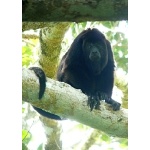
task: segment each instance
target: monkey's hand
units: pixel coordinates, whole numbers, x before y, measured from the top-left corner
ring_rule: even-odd
[[[99,97],[97,92],[95,95],[90,94],[88,97],[88,101],[87,105],[89,106],[91,111],[95,108],[96,109],[100,109],[100,102]]]

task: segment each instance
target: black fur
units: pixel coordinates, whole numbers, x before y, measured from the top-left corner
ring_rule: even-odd
[[[63,120],[58,116],[54,114],[50,113],[49,113],[41,109],[34,106],[32,107],[40,114],[45,117],[57,120]]]
[[[114,80],[114,60],[113,55],[109,41],[108,41],[102,33],[98,30],[94,28],[95,29],[89,29],[85,30],[78,35],[73,42],[70,48],[67,52],[63,57],[60,63],[57,74],[57,79],[64,82],[69,84],[75,88],[80,89],[89,97],[88,100],[88,105],[90,106],[91,110],[94,108],[99,109],[100,101],[100,100],[104,100],[108,103],[112,105],[114,111],[115,110],[119,110],[120,108],[120,103],[119,103],[115,101],[111,98]]]
[[[121,104],[117,102],[111,98],[112,94],[114,79],[114,60],[112,51],[110,43],[100,31],[94,28],[95,29],[88,29],[81,32],[75,39],[69,49],[63,57],[58,68],[57,75],[57,80],[60,81],[70,84],[73,87],[79,89],[88,96],[88,104],[90,108],[92,112],[93,108],[98,109],[99,109],[101,99],[102,100],[106,100],[104,101],[112,105],[113,110],[115,110],[115,111],[120,109]],[[34,107],[39,113],[46,117],[54,119],[61,120],[61,118],[60,117],[53,114],[48,113],[38,108],[38,109]],[[44,93],[44,80],[40,80],[40,96],[41,98]],[[39,74],[38,77],[42,77]]]
[[[30,67],[29,69],[34,71],[36,75],[39,79],[39,85],[40,83],[39,92],[39,99],[41,99],[45,91],[46,85],[46,76],[44,72],[41,68],[37,67]]]

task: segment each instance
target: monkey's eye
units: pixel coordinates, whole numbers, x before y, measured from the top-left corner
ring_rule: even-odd
[[[90,49],[94,46],[92,44],[88,44],[87,47],[89,49]]]

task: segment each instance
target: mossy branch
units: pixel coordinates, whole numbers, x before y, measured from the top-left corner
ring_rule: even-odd
[[[117,0],[113,1],[109,0],[23,0],[22,7],[23,12],[22,13],[22,18],[23,22],[62,22],[66,21],[73,22],[94,21],[108,21],[127,20],[128,18],[128,0]]]
[[[107,104],[105,103],[101,103],[101,110],[94,110],[91,112],[87,105],[87,96],[83,94],[80,90],[75,89],[69,85],[68,84],[53,80],[48,78],[47,81],[45,94],[41,100],[38,99],[39,87],[39,82],[37,77],[32,70],[27,69],[23,69],[22,74],[22,100],[31,104],[48,112],[58,115],[63,118],[74,120],[75,120],[81,123],[102,131],[110,135],[125,138],[127,138],[128,134],[128,117],[127,110],[122,108],[121,109],[120,111],[113,111],[111,107]]]

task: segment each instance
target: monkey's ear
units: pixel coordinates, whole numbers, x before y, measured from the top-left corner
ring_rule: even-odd
[[[41,68],[37,67],[30,67],[29,69],[34,71],[36,75],[39,79],[39,85],[40,83],[39,90],[39,98],[40,100],[43,96],[45,91],[46,85],[46,76],[44,72]]]

